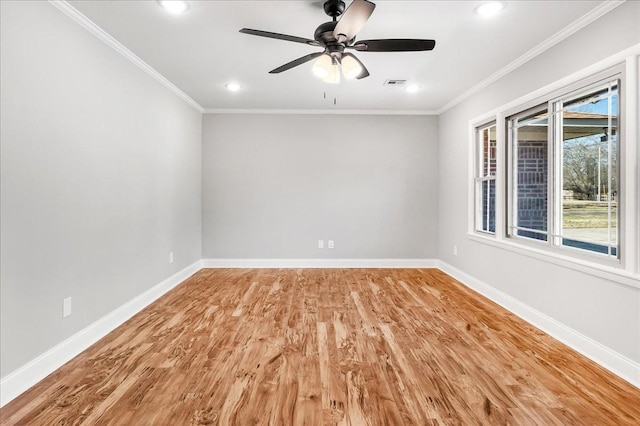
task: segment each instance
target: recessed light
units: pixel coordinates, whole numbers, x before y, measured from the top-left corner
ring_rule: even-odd
[[[418,92],[421,88],[419,85],[415,84],[410,84],[412,85],[407,86],[405,90],[410,93],[414,93]]]
[[[227,83],[225,86],[229,91],[236,92],[240,90],[241,88],[241,86],[237,83]]]
[[[158,0],[158,3],[165,9],[169,12],[173,14],[179,14],[184,12],[190,8],[188,1],[178,0]]]
[[[482,16],[488,17],[496,15],[506,7],[506,3],[502,1],[490,1],[492,2],[487,2],[481,5],[476,8],[476,13]]]

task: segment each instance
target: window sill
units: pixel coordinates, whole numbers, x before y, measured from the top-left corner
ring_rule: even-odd
[[[640,289],[640,274],[631,273],[625,270],[605,265],[602,265],[573,257],[551,252],[510,241],[499,240],[493,236],[487,236],[472,232],[467,234],[470,240],[496,247],[505,250],[546,262],[609,280],[617,283],[635,288]]]

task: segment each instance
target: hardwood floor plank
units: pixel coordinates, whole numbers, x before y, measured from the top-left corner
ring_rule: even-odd
[[[361,370],[356,372],[352,371],[348,371],[345,378],[347,391],[347,403],[345,409],[345,417],[337,424],[346,426],[365,425],[369,425],[372,423],[366,417],[364,413],[364,405],[366,398],[364,380]]]
[[[438,419],[440,416],[435,408],[432,400],[427,400],[424,393],[431,394],[435,394],[435,390],[430,387],[426,390],[423,382],[422,386],[418,383],[417,376],[408,360],[396,340],[394,335],[389,326],[385,324],[380,327],[385,340],[389,347],[391,355],[397,366],[397,375],[399,384],[404,382],[405,399],[417,403],[417,405],[412,404],[411,408],[414,412],[412,418],[420,418],[421,414],[426,421]]]
[[[258,282],[253,282],[245,294],[244,294],[240,303],[236,309],[232,314],[232,316],[236,317],[241,315],[244,309],[247,309],[250,301],[252,300],[251,298],[252,294],[258,286]]]
[[[332,400],[330,392],[330,373],[331,369],[329,356],[328,339],[326,323],[322,322],[317,323],[318,346],[319,360],[320,378],[322,393],[321,399],[323,410],[330,410],[332,404]]]
[[[63,424],[96,425],[430,425],[507,424],[538,425],[640,425],[640,390],[629,384],[436,269],[214,269],[202,270],[0,410],[1,425],[44,425]]]

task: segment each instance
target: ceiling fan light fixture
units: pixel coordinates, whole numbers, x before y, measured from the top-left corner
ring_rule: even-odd
[[[430,39],[388,39],[356,40],[356,36],[371,16],[376,6],[371,0],[352,0],[349,6],[345,9],[345,0],[325,0],[323,8],[327,14],[333,18],[331,22],[325,22],[316,28],[313,39],[272,32],[246,28],[240,29],[240,33],[304,44],[310,46],[323,48],[323,50],[308,54],[269,71],[270,74],[278,74],[311,61],[315,60],[312,71],[317,77],[331,83],[339,83],[342,76],[360,80],[370,76],[366,66],[353,54],[345,51],[345,49],[353,49],[359,52],[408,52],[429,51],[434,49],[436,42]]]
[[[319,78],[323,79],[327,78],[332,70],[333,65],[331,56],[327,54],[324,54],[318,58],[314,64],[312,70],[313,74]]]
[[[333,84],[339,84],[341,80],[341,70],[340,63],[335,59],[332,60],[332,64],[331,66],[328,75],[322,80],[326,83]]]
[[[342,71],[346,79],[352,79],[356,78],[362,74],[363,69],[359,62],[350,56],[343,57],[341,62],[342,66]]]
[[[476,13],[481,16],[488,17],[494,16],[504,9],[506,5],[504,1],[491,1],[482,4],[476,8]]]

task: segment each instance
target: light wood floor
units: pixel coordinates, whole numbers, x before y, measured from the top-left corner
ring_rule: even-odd
[[[117,425],[335,425],[419,425],[438,424],[609,425],[640,424],[640,391],[437,270],[366,270],[255,270],[202,270],[1,410],[2,425],[112,424]]]

